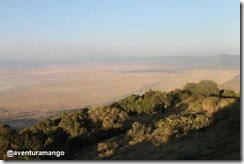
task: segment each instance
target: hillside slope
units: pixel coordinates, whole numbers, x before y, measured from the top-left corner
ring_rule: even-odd
[[[227,81],[219,86],[219,88],[223,89],[227,89],[232,90],[238,92],[240,92],[240,75],[237,76]]]

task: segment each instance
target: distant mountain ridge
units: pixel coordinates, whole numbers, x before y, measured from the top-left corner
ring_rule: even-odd
[[[103,56],[103,55],[95,57],[93,56],[70,56],[69,58],[65,58],[54,60],[29,60],[7,59],[0,59],[0,69],[11,69],[24,67],[25,68],[30,68],[44,66],[51,66],[55,65],[58,66],[76,64],[98,63],[107,64],[135,64],[152,65],[156,65],[177,66],[178,68],[191,69],[198,69],[196,68],[203,69],[240,69],[240,55],[233,55],[221,54],[223,55],[207,56],[171,56],[149,57],[115,57]]]
[[[197,57],[191,56],[183,56],[185,57],[178,56],[170,58],[168,59],[170,60],[165,60],[165,58],[161,58],[161,62],[165,64],[170,64],[168,63],[175,64],[176,64],[183,67],[190,68],[202,68],[206,69],[217,68],[226,68],[235,69],[240,68],[240,56],[238,55],[217,55],[215,56],[201,56]]]

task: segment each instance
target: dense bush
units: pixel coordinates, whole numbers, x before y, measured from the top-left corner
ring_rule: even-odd
[[[152,141],[155,145],[164,144],[168,143],[171,140],[185,136],[191,132],[193,132],[208,126],[210,125],[210,119],[208,118],[204,115],[190,115],[186,116],[182,115],[172,115],[170,116],[160,120],[155,123],[155,128],[154,126],[153,131],[151,126],[146,127],[146,125],[138,122],[134,122],[131,129],[127,131],[127,135],[129,138],[129,144],[132,145],[136,144],[141,143],[146,140],[148,141]]]
[[[16,144],[17,137],[18,139],[16,131],[12,130],[8,125],[4,124],[0,124],[0,159],[8,159],[7,154],[6,156],[6,152],[9,150],[12,150],[13,148],[17,148],[15,142]]]
[[[210,120],[206,117],[203,115],[194,115],[193,117],[189,117],[180,115],[172,115],[160,121],[159,120],[156,124],[156,127],[153,133],[152,134],[152,138],[154,142],[154,143],[159,144],[163,143],[163,144],[167,143],[170,139],[178,138],[186,135],[190,133],[191,132],[198,130],[207,126],[209,126],[210,122]]]
[[[144,140],[148,140],[150,137],[150,133],[149,133],[151,129],[150,127],[146,127],[145,124],[141,124],[141,123],[136,121],[132,124],[132,128],[131,129],[127,131],[127,135],[129,138],[130,139],[129,144],[132,145],[143,142]]]
[[[145,94],[141,96],[137,95],[133,95],[126,98],[118,101],[117,104],[117,106],[130,113],[130,112],[135,113],[150,113],[155,112],[161,110],[163,105],[165,105],[166,93],[163,93],[159,91],[154,91],[150,89],[149,91],[145,92]],[[115,105],[114,103],[113,105]]]
[[[170,91],[167,95],[167,99],[166,99],[169,103],[171,107],[173,107],[177,104],[190,97],[191,94],[190,91],[186,90],[177,89],[173,91]]]
[[[132,95],[130,96],[129,96],[123,99],[118,101],[117,104],[118,104],[117,106],[128,112],[133,112],[131,113],[136,112],[134,113],[138,112],[138,108],[140,104],[140,103],[142,100],[141,96],[137,95]]]
[[[79,110],[79,111],[72,113],[68,115],[67,114],[63,114],[59,123],[58,126],[63,128],[70,136],[71,137],[72,137],[85,134],[88,132],[87,128],[89,128],[91,126],[87,115],[85,110]]]
[[[89,116],[93,121],[95,123],[99,125],[100,124],[104,130],[112,129],[116,129],[122,127],[123,122],[128,118],[128,117],[127,113],[116,108],[112,108],[105,106],[99,106],[94,108],[89,111]]]
[[[206,97],[213,95],[218,95],[219,91],[219,90],[216,83],[214,81],[208,80],[204,80],[200,81],[197,85],[197,83],[187,83],[183,88],[183,89],[188,91],[192,94],[200,94]]]
[[[238,94],[233,91],[224,89],[220,91],[219,96],[225,98],[234,98],[238,97]]]

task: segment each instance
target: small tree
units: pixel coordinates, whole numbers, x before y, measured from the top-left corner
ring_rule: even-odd
[[[217,85],[214,81],[208,80],[203,80],[199,82],[199,86],[201,91],[203,95],[207,97],[211,95],[218,95],[219,90]]]
[[[219,90],[216,83],[214,81],[208,80],[203,80],[198,83],[200,84],[192,83],[188,83],[184,86],[184,90],[188,90],[190,93],[195,95],[200,94],[206,97],[213,95],[217,96],[219,91]]]

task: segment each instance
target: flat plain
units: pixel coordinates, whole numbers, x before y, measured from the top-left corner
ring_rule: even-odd
[[[175,66],[167,67],[169,66],[134,64],[122,65],[116,64],[111,64],[93,63],[91,64],[77,64],[62,66],[56,66],[40,67],[29,69],[21,69],[16,71],[6,70],[0,70],[0,121],[8,124],[17,129],[28,126],[48,117],[54,117],[64,112],[69,112],[82,107],[106,104],[125,97],[131,94],[142,94],[149,89],[158,90],[167,92],[176,88],[182,88],[188,82],[199,82],[200,80],[207,79],[215,81],[219,85],[239,75],[240,69],[179,69]]]

